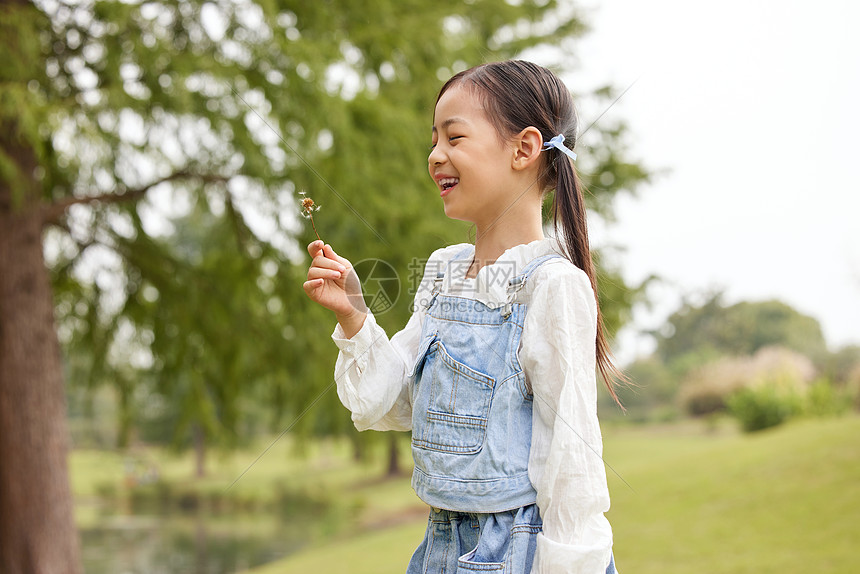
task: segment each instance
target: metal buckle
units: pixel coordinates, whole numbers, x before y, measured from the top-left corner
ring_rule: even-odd
[[[516,296],[525,284],[525,279],[520,275],[509,280],[507,288],[507,300],[503,308],[502,316],[507,319],[512,314],[512,305]]]
[[[434,285],[433,289],[431,293],[431,297],[426,306],[426,310],[431,307],[437,296],[441,291],[445,273],[442,270],[436,273],[436,277],[434,280]]]

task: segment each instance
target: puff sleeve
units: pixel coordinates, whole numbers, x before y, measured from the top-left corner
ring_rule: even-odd
[[[543,522],[543,531],[539,536],[532,574],[603,574],[610,561],[612,549],[612,530],[604,514],[609,508],[609,498],[602,453],[602,439],[597,417],[595,345],[597,310],[589,279],[582,271],[565,261],[548,263],[536,274],[523,333],[520,360],[534,396],[533,434],[529,462],[529,477],[537,492],[537,502]]]

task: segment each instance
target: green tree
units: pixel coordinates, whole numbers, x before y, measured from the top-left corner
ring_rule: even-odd
[[[722,355],[750,356],[763,347],[772,346],[781,346],[798,352],[817,362],[826,355],[826,345],[818,320],[799,312],[783,302],[773,300],[757,302],[741,302],[728,306],[723,303],[722,294],[717,294],[710,297],[700,306],[688,302],[670,316],[663,331],[657,335],[657,355],[669,366],[682,366],[684,371]]]
[[[0,461],[0,568],[5,572],[80,571],[65,459],[68,446],[64,414],[63,373],[53,314],[55,302],[61,338],[75,354],[68,371],[94,385],[109,382],[117,387],[126,433],[140,388],[172,402],[179,431],[230,442],[242,420],[243,401],[267,401],[281,421],[294,419],[320,396],[321,404],[303,422],[310,432],[350,428],[334,394],[323,392],[331,382],[330,317],[305,301],[301,288],[306,263],[302,251],[312,234],[298,218],[297,190],[307,190],[324,208],[317,222],[323,237],[355,262],[371,256],[385,259],[406,278],[412,257],[466,236],[465,228],[447,223],[435,203],[423,170],[433,99],[441,78],[482,60],[507,58],[546,42],[561,45],[585,30],[568,5],[553,0],[448,2],[408,1],[146,2],[15,0],[0,3]],[[624,160],[624,123],[595,127],[582,144],[591,151],[580,164],[594,182],[592,208],[608,218],[613,195],[648,178],[639,165]],[[628,300],[623,289],[606,300],[607,317],[621,322]],[[407,303],[379,318],[390,329],[405,322]],[[596,94],[609,104],[611,92]]]
[[[611,410],[607,415],[615,414],[619,418],[623,417],[629,420],[642,422],[649,420],[671,418],[677,414],[671,406],[674,401],[674,397],[678,390],[678,382],[660,359],[652,355],[647,357],[639,359],[624,368],[625,374],[629,377],[633,384],[621,388],[618,394],[621,401],[627,411],[625,415],[612,408],[612,400],[608,393],[601,393],[600,400]]]

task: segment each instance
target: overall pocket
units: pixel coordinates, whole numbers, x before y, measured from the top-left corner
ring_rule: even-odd
[[[413,426],[413,445],[419,448],[459,454],[474,454],[481,450],[486,434],[487,420],[494,391],[495,379],[473,369],[451,357],[442,342],[437,340],[428,348],[420,374],[421,378],[417,395],[420,402],[413,405],[416,413],[423,412],[423,420],[415,420]]]
[[[475,562],[469,560],[471,553],[459,559],[457,567],[457,574],[463,574],[477,572],[487,572],[504,573],[506,568],[505,563],[497,563]]]

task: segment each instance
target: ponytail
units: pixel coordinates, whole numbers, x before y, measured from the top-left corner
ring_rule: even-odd
[[[557,177],[553,202],[553,222],[556,234],[567,258],[575,265],[584,271],[589,279],[595,296],[597,313],[596,338],[596,358],[597,368],[611,396],[620,407],[624,409],[615,390],[616,381],[627,382],[627,378],[614,364],[611,350],[606,337],[599,302],[595,267],[592,258],[588,238],[586,210],[582,191],[583,185],[571,161],[563,155],[554,154],[551,161],[554,165]]]

